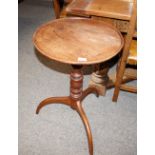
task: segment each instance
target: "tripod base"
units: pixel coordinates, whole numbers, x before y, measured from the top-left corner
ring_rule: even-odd
[[[84,124],[87,135],[89,148],[90,155],[93,155],[93,140],[91,131],[88,119],[83,109],[82,104],[82,100],[88,95],[92,93],[96,93],[95,94],[98,98],[99,94],[96,88],[90,87],[88,88],[87,89],[83,91],[81,98],[79,100],[75,100],[70,97],[71,96],[61,97],[51,97],[44,100],[38,105],[36,112],[36,114],[39,114],[41,108],[47,105],[52,104],[64,104],[69,106],[75,110],[77,111],[81,118]]]
[[[82,100],[88,95],[92,93],[94,93],[98,98],[99,94],[98,90],[94,87],[89,87],[85,90],[84,91],[82,90],[83,80],[83,75],[81,71],[82,66],[73,66],[73,70],[74,69],[71,73],[70,78],[70,96],[62,97],[51,97],[44,100],[38,105],[36,112],[36,114],[39,114],[41,108],[47,105],[52,104],[64,104],[71,107],[73,109],[77,111],[81,118],[85,127],[87,135],[88,140],[89,150],[90,155],[93,155],[93,140],[91,131],[90,127],[89,122],[85,113],[82,106]]]

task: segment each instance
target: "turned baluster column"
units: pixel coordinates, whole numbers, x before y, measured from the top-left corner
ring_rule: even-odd
[[[79,101],[82,95],[83,87],[83,75],[82,70],[81,72],[82,66],[80,65],[72,65],[73,69],[70,75],[70,96],[73,100],[77,101],[78,99]]]
[[[89,83],[89,86],[91,86],[95,87],[98,91],[100,95],[104,96],[106,92],[106,87],[109,80],[108,74],[109,68],[109,67],[108,63],[101,63],[103,64],[98,64],[94,66],[94,70],[91,76],[91,79]]]

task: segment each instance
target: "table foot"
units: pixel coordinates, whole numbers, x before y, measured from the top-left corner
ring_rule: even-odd
[[[77,104],[77,111],[79,114],[82,120],[85,127],[85,128],[87,135],[88,140],[89,150],[90,155],[93,155],[93,140],[91,130],[88,119],[83,109],[80,101],[78,101]]]
[[[71,106],[71,101],[69,97],[51,97],[49,98],[48,98],[42,101],[38,106],[36,112],[36,114],[38,114],[41,108],[49,104],[61,104],[59,103]]]

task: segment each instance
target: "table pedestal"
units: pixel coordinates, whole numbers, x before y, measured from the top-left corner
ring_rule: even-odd
[[[106,90],[114,87],[115,85],[116,78],[116,74],[118,69],[118,65],[117,64],[116,72],[112,74],[111,73],[108,77],[108,72],[110,68],[110,63],[109,65],[107,61],[106,63],[104,63],[98,64],[94,66],[94,70],[91,76],[90,82],[89,83],[89,87],[95,87],[98,91],[100,96],[105,96],[106,92]],[[126,69],[126,70],[123,77],[122,81],[122,85],[123,84],[133,81],[135,76],[136,76],[136,73],[132,71],[134,70],[128,69]]]
[[[109,68],[108,63],[103,63],[95,65],[94,66],[94,70],[91,76],[91,78],[89,84],[90,87],[94,87],[98,90],[99,94],[99,95],[104,96],[106,92],[107,86],[109,79],[108,74]]]
[[[36,114],[38,114],[41,108],[49,104],[59,103],[64,104],[69,106],[75,110],[77,111],[81,118],[84,124],[86,130],[88,141],[90,155],[93,155],[93,140],[91,131],[90,127],[89,122],[85,113],[82,106],[82,101],[85,97],[91,93],[95,93],[98,98],[99,94],[99,90],[94,87],[89,87],[85,90],[83,92],[83,75],[82,70],[81,72],[82,66],[80,65],[73,65],[73,70],[70,75],[70,96],[60,97],[51,97],[44,100],[38,105],[36,112]]]

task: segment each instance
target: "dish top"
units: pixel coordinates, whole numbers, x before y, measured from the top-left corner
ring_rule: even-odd
[[[37,29],[33,36],[33,40],[34,44],[38,51],[47,57],[54,60],[65,63],[70,64],[84,65],[100,63],[110,59],[119,53],[123,46],[124,42],[122,36],[118,30],[105,22],[92,19],[82,18],[64,18],[60,19],[57,19],[49,22],[43,25]]]

